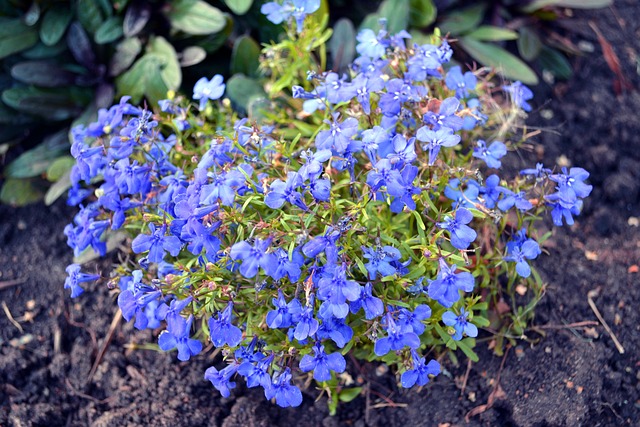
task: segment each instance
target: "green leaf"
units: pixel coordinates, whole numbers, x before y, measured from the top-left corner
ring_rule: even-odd
[[[29,179],[21,179],[9,178],[4,183],[0,192],[0,202],[15,206],[23,206],[32,203],[34,203],[42,199],[43,194],[35,180]]]
[[[461,341],[457,341],[457,345],[470,360],[474,362],[478,362],[479,361],[479,357],[478,356],[469,345],[468,343],[468,339],[466,339]]]
[[[18,63],[11,68],[11,76],[18,81],[43,87],[53,87],[74,84],[77,75],[64,69],[55,63],[50,61],[26,61]]]
[[[67,50],[67,45],[63,42],[59,42],[52,46],[48,46],[41,42],[38,42],[36,45],[22,52],[21,51],[21,56],[27,59],[48,59],[57,57],[61,54]]]
[[[266,96],[263,86],[256,80],[250,78],[243,75],[236,75],[227,81],[226,93],[229,98],[241,112],[246,112],[250,102],[254,99],[260,98]]]
[[[423,28],[428,26],[435,22],[437,15],[437,9],[432,0],[410,0],[410,9],[409,22],[411,27]]]
[[[39,116],[47,120],[53,121],[66,120],[75,117],[81,113],[84,106],[90,102],[92,94],[91,90],[84,88],[74,87],[70,87],[50,89],[43,89],[32,87],[17,87],[3,91],[2,96],[2,100],[9,106],[19,111]]]
[[[581,9],[594,9],[607,7],[613,4],[613,0],[535,0],[521,9],[525,12],[530,13],[545,7],[548,6],[554,6]]]
[[[400,31],[408,29],[410,10],[410,0],[385,0],[379,7],[378,12],[380,16],[387,19],[387,31],[392,34],[394,34]]]
[[[542,47],[542,44],[537,34],[534,30],[526,26],[519,29],[520,36],[517,41],[518,50],[522,58],[528,61],[534,60],[539,54]]]
[[[88,33],[93,34],[100,27],[104,20],[101,8],[95,0],[76,0],[77,4],[75,9],[77,18]]]
[[[351,21],[345,18],[342,18],[335,23],[332,36],[328,43],[332,58],[333,66],[335,70],[345,69],[351,63],[355,56],[356,52],[356,34],[355,29]]]
[[[534,85],[538,83],[538,78],[534,71],[520,59],[503,49],[495,45],[486,43],[467,37],[462,37],[459,41],[462,48],[477,61],[484,65],[493,67],[497,69],[506,77],[512,79],[519,80],[526,84],[530,84]]]
[[[54,160],[49,166],[46,171],[46,176],[47,180],[53,182],[57,181],[62,178],[65,174],[69,172],[74,165],[75,165],[76,161],[73,157],[66,155]]]
[[[37,23],[39,19],[41,14],[41,10],[39,5],[37,2],[33,2],[23,17],[23,21],[29,26],[33,26]]]
[[[224,14],[218,9],[201,0],[194,2],[190,0],[183,0],[178,2],[168,17],[174,28],[193,35],[207,35],[220,32],[226,25],[226,19]]]
[[[52,46],[56,44],[63,36],[71,20],[72,16],[70,9],[68,7],[60,6],[55,6],[46,12],[42,21],[39,32],[40,38],[45,45]]]
[[[562,79],[567,79],[572,76],[573,72],[571,65],[565,56],[560,52],[554,49],[544,46],[539,55],[540,64],[542,68],[548,70],[556,77]]]
[[[252,77],[257,77],[259,73],[258,72],[260,52],[260,46],[249,36],[241,36],[235,41],[231,57],[230,70],[231,74],[243,74]]]
[[[102,23],[102,24],[96,31],[94,35],[94,41],[98,44],[103,44],[110,43],[122,37],[123,33],[123,22],[121,18],[116,16],[113,16]]]
[[[513,40],[518,39],[518,34],[514,31],[497,27],[491,26],[481,26],[467,34],[467,37],[473,38],[477,40],[488,41],[494,41]]]
[[[342,389],[339,394],[339,400],[346,403],[350,402],[360,395],[361,391],[362,391],[362,387],[352,387],[354,388],[350,388]]]
[[[46,206],[50,206],[52,204],[70,188],[71,188],[72,184],[70,177],[71,172],[69,170],[58,179],[47,191],[44,197],[44,202]]]
[[[463,10],[453,12],[447,15],[447,16],[439,27],[443,34],[450,33],[455,36],[467,33],[477,27],[483,19],[486,7],[486,3],[478,3],[478,4]]]
[[[152,76],[158,73],[163,65],[164,61],[160,55],[148,53],[143,56],[125,73],[116,79],[116,83],[118,96],[130,95],[133,103],[139,103],[147,90],[147,76]]]
[[[112,76],[117,76],[127,69],[131,66],[142,49],[142,45],[139,39],[134,37],[125,39],[116,46],[116,51],[111,60],[109,74]]]
[[[167,40],[159,36],[152,39],[148,47],[148,52],[157,54],[164,59],[160,74],[168,89],[172,90],[176,90],[179,88],[182,81],[182,75],[180,66],[176,52],[172,45]]]
[[[29,48],[36,44],[38,40],[38,33],[34,28],[26,26],[18,19],[0,19],[0,59],[4,58]]]
[[[377,32],[380,28],[379,21],[381,17],[379,13],[373,13],[366,15],[366,16],[361,23],[359,27],[359,31],[366,28],[371,29]]]
[[[195,65],[203,61],[206,57],[207,53],[202,47],[198,46],[191,46],[184,49],[179,55],[180,59],[180,66],[184,68]]]
[[[252,7],[253,0],[223,0],[227,6],[234,14],[239,15],[243,15]]]
[[[490,321],[487,319],[483,317],[478,316],[474,316],[473,319],[472,323],[473,323],[480,327],[486,327],[490,325]]]
[[[40,144],[34,148],[22,154],[6,167],[5,171],[5,175],[10,178],[28,178],[35,177],[45,172],[58,157],[68,152],[69,148],[68,131],[66,128],[49,136]]]
[[[223,46],[226,41],[232,33],[234,24],[232,19],[230,15],[225,15],[225,26],[222,31],[216,33],[208,36],[201,40],[197,41],[197,45],[203,48],[206,52],[211,53],[216,51]]]

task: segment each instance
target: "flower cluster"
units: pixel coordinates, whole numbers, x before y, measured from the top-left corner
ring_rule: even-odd
[[[301,404],[300,375],[310,375],[322,385],[346,369],[344,354],[353,348],[364,349],[369,356],[402,366],[401,383],[404,387],[422,386],[441,371],[439,364],[420,355],[434,347],[471,350],[488,307],[472,294],[484,275],[513,274],[505,261],[515,262],[518,276],[528,278],[532,268],[527,262],[540,254],[538,243],[526,235],[537,214],[550,207],[552,218],[571,220],[592,188],[583,182],[589,174],[580,168],[554,175],[541,167],[535,182],[521,177],[505,182],[496,173],[512,143],[505,134],[493,139],[489,82],[479,82],[480,75],[447,66],[453,51],[445,39],[437,44],[412,44],[409,34],[363,31],[358,35],[357,57],[349,77],[330,72],[312,74],[313,90],[293,85],[291,97],[275,108],[270,124],[237,118],[221,98],[225,89],[221,76],[200,80],[194,89],[195,106],[182,99],[164,99],[159,113],[129,105],[128,98],[102,112],[94,125],[74,129],[72,152],[75,159],[69,202],[81,209],[64,233],[76,256],[90,248],[104,256],[107,238],[117,229],[131,233],[132,261],[120,265],[112,280],[119,284],[118,303],[127,322],[135,317],[135,328],[165,328],[157,338],[161,350],[178,349],[178,360],[188,360],[201,352],[205,341],[225,350],[226,368],[210,367],[204,375],[223,396],[229,396],[237,377],[244,377],[248,387],[262,387],[265,397],[284,407]],[[303,26],[304,17],[318,8],[319,1],[268,2],[262,9],[273,23],[296,19],[298,31],[313,31]],[[98,279],[72,264],[66,284],[75,298],[83,292],[80,284]],[[513,102],[501,108],[526,108],[527,91],[513,84]],[[478,161],[495,172],[486,179],[474,172]],[[521,230],[508,243],[500,233],[508,225]],[[304,112],[305,122],[288,116],[292,104]],[[479,231],[493,236],[487,244],[478,242]],[[558,192],[544,194],[547,182]],[[301,133],[291,138],[292,123]]]

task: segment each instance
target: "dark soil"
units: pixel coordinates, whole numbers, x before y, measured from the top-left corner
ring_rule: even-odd
[[[350,374],[369,391],[350,403],[341,406],[336,417],[329,416],[325,398],[314,402],[317,392],[311,389],[298,409],[281,409],[265,400],[260,392],[244,388],[241,381],[230,399],[224,399],[203,377],[204,370],[215,361],[203,355],[188,363],[179,363],[174,355],[125,348],[129,344],[153,341],[152,332],[135,331],[131,324],[119,323],[93,377],[88,376],[118,308],[105,282],[73,302],[63,291],[64,269],[72,259],[61,230],[74,213],[60,203],[50,208],[35,206],[19,209],[0,207],[0,283],[17,279],[25,282],[0,290],[0,300],[20,327],[11,323],[4,307],[0,315],[0,426],[131,426],[138,425],[181,426],[342,426],[447,426],[466,425],[465,416],[475,407],[477,414],[469,417],[469,425],[504,426],[605,426],[640,425],[640,318],[637,305],[640,300],[640,229],[634,219],[640,217],[640,95],[637,90],[614,94],[614,75],[602,57],[599,42],[586,22],[593,18],[621,60],[623,72],[636,89],[640,87],[636,56],[640,51],[640,8],[636,0],[626,0],[605,11],[576,13],[577,38],[593,43],[596,52],[575,61],[575,77],[567,83],[538,88],[538,110],[529,121],[548,130],[534,140],[545,150],[536,151],[549,166],[561,156],[591,171],[593,192],[575,226],[557,229],[537,265],[550,287],[536,312],[536,325],[545,325],[545,338],[533,331],[503,358],[494,356],[483,342],[478,347],[481,361],[471,365],[463,387],[467,364],[445,364],[445,372],[422,390],[398,390],[395,378],[375,365],[351,362]],[[599,293],[592,300],[626,351],[620,355],[611,336],[602,326],[572,327],[572,323],[597,320],[588,303],[588,292],[599,288]],[[536,160],[533,154],[523,154],[528,164]]]

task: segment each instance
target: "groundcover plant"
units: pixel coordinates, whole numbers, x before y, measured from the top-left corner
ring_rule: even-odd
[[[97,123],[73,130],[72,156],[76,159],[68,202],[81,208],[65,233],[76,257],[89,250],[105,256],[110,242],[126,241],[130,247],[108,279],[82,272],[80,264],[69,265],[66,286],[76,298],[84,292],[83,283],[99,280],[119,291],[118,304],[126,321],[134,319],[136,329],[161,329],[156,346],[186,361],[203,351],[205,343],[223,355],[225,368],[210,367],[203,375],[226,397],[241,376],[249,387],[263,387],[265,397],[284,407],[301,404],[301,389],[313,378],[334,404],[354,398],[361,389],[348,386],[345,355],[396,366],[402,387],[424,386],[441,371],[435,356],[458,348],[473,360],[478,326],[498,330],[496,352],[502,351],[504,337],[520,336],[545,288],[530,261],[541,255],[536,225],[549,212],[555,225],[572,224],[591,188],[584,169],[553,171],[540,164],[507,178],[500,170],[504,156],[525,144],[528,134],[523,124],[532,94],[522,83],[496,84],[496,75],[486,70],[466,71],[449,63],[453,51],[446,39],[433,36],[433,44],[414,45],[408,33],[364,30],[357,36],[357,57],[347,77],[325,70],[326,17],[313,17],[320,2],[305,0],[265,3],[262,10],[272,22],[286,24],[288,38],[263,48],[264,89],[248,85],[232,95],[221,76],[204,77],[194,86],[193,102],[175,95],[161,101],[156,111],[131,105],[127,97],[99,115]],[[513,307],[507,314],[495,307],[505,302]],[[309,66],[307,77],[299,73],[301,63]]]

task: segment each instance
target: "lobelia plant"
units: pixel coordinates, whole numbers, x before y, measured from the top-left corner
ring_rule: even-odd
[[[264,48],[267,89],[282,77],[278,69],[292,70],[299,56],[307,55],[314,67],[304,82],[291,73],[291,93],[277,92],[242,119],[222,97],[226,87],[221,77],[203,78],[194,89],[195,104],[182,97],[162,100],[157,113],[129,104],[127,96],[99,117],[110,122],[74,128],[71,202],[81,209],[64,231],[76,256],[91,250],[105,256],[111,236],[123,231],[132,238],[130,256],[118,264],[108,283],[119,289],[118,304],[125,319],[139,329],[161,329],[157,345],[163,351],[178,350],[177,358],[184,362],[203,351],[203,343],[221,350],[226,367],[209,367],[204,376],[226,397],[242,376],[249,387],[262,387],[266,398],[285,408],[302,403],[301,384],[312,377],[329,394],[331,407],[357,397],[360,387],[348,388],[341,374],[347,369],[346,355],[397,366],[402,387],[423,386],[440,371],[440,363],[427,355],[460,348],[472,361],[478,328],[491,326],[499,353],[505,339],[521,338],[545,287],[530,261],[541,255],[537,225],[548,210],[556,225],[572,224],[590,190],[587,172],[577,167],[557,173],[538,165],[508,179],[498,176],[502,158],[525,140],[513,133],[524,119],[530,92],[520,83],[495,87],[488,75],[447,67],[452,51],[446,39],[423,45],[413,44],[408,33],[362,32],[348,77],[321,69],[323,47],[308,43],[326,34],[326,20],[306,16],[317,9],[317,0],[290,0],[265,4],[262,10],[273,22],[289,24],[288,39]],[[72,264],[65,286],[74,298],[84,293],[81,284],[98,279]],[[501,91],[509,96],[500,102],[492,94]]]

